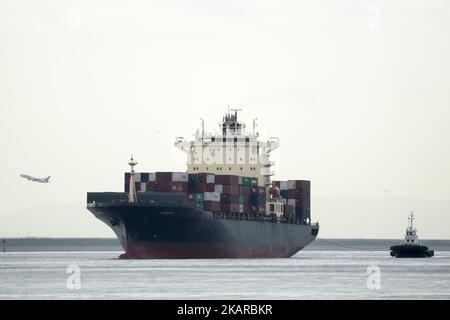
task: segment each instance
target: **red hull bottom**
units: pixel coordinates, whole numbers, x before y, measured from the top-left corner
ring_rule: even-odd
[[[126,252],[119,257],[122,259],[199,259],[222,258],[288,258],[304,248],[302,247],[294,247],[267,245],[256,245],[229,243],[192,243],[150,242],[128,241],[126,244]]]

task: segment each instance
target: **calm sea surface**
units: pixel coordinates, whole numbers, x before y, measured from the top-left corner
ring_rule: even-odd
[[[450,251],[435,252],[436,257],[425,259],[397,259],[389,257],[389,251],[303,251],[290,259],[218,260],[118,260],[117,256],[122,252],[107,251],[91,252],[14,252],[0,253],[0,299],[220,299],[450,299]]]

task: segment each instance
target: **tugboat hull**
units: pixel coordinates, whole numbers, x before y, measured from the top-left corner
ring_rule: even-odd
[[[423,258],[430,257],[434,256],[434,252],[433,250],[429,250],[428,247],[419,245],[415,246],[401,245],[396,245],[398,246],[393,246],[390,248],[392,257],[401,258]]]

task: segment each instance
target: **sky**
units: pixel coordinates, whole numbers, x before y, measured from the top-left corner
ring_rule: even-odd
[[[242,109],[241,118],[250,127],[253,119],[258,117],[258,130],[263,138],[280,137],[280,148],[273,152],[275,180],[309,179],[312,187],[312,220],[321,223],[320,238],[402,238],[409,212],[414,209],[420,238],[450,240],[450,3],[445,0],[309,0],[305,1],[209,0],[112,1],[100,0],[62,0],[24,1],[0,0],[0,164],[2,171],[0,182],[0,237],[44,236],[59,237],[115,237],[111,230],[86,210],[86,191],[123,191],[123,177],[130,154],[134,154],[139,171],[184,171],[186,158],[173,144],[176,136],[191,138],[204,118],[206,130],[214,132],[228,106]],[[33,183],[18,177],[21,173],[41,177],[52,176],[50,184]]]

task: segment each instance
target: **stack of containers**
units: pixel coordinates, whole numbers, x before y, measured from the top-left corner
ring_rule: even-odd
[[[205,173],[189,174],[182,172],[155,172],[151,173],[134,173],[136,192],[143,192],[149,191],[158,192],[183,192],[187,193],[187,198],[193,207],[216,212],[228,212],[248,214],[265,214],[266,196],[266,191],[265,187],[259,187],[257,178],[232,175],[217,175]],[[125,192],[129,192],[130,173],[125,173]]]
[[[295,217],[303,221],[310,218],[310,209],[311,205],[310,194],[310,181],[304,180],[288,180],[288,201],[290,201],[294,207],[295,213]]]
[[[134,173],[135,187],[137,192],[155,191],[162,192],[188,192],[188,174],[184,172],[155,172],[153,173]],[[130,173],[125,173],[125,184],[124,188],[125,192],[129,192]]]
[[[274,184],[280,188],[280,194],[281,200],[285,205],[285,210],[284,214],[288,217],[294,216],[299,219],[303,221],[310,218],[310,209],[311,205],[310,196],[310,181],[306,180],[289,180],[287,181],[273,181]]]

